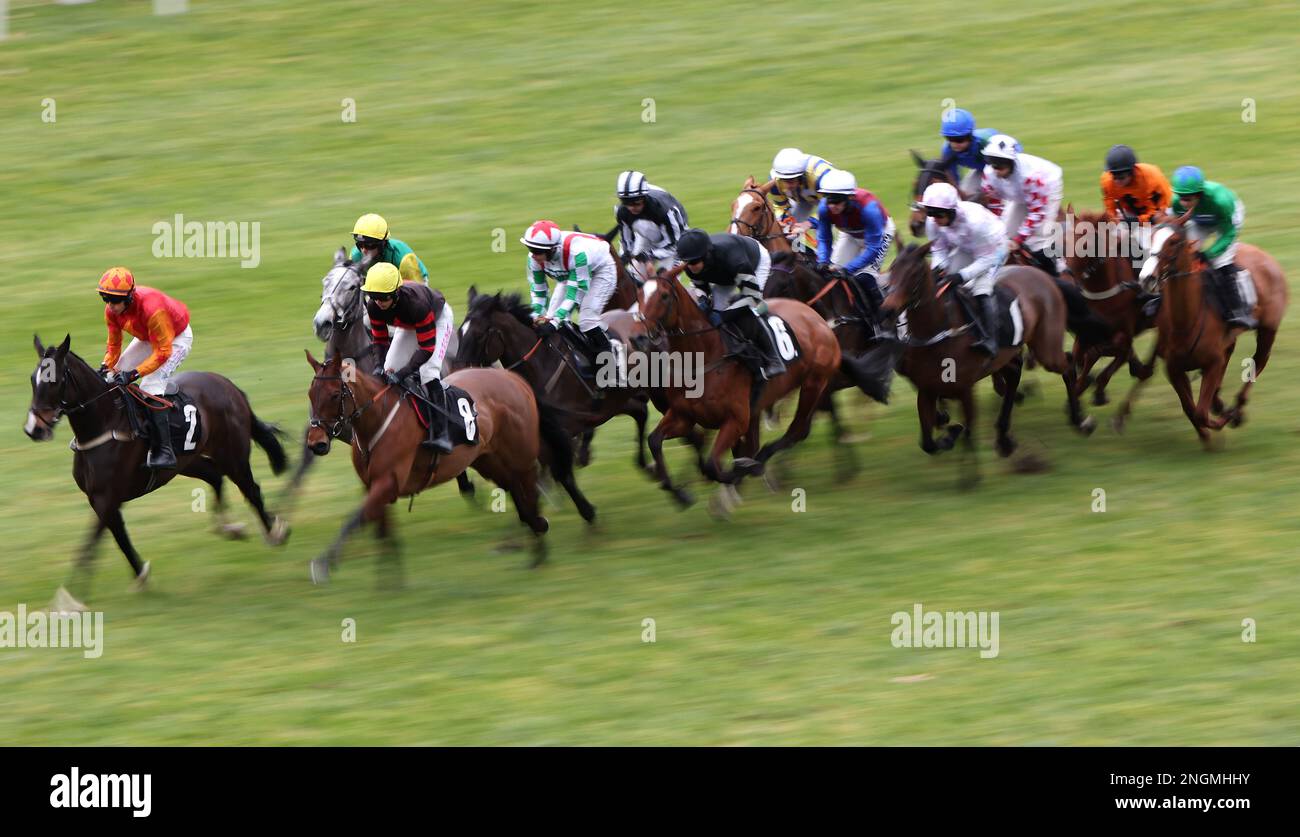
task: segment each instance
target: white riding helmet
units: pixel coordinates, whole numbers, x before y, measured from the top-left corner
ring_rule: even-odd
[[[959,200],[959,195],[957,190],[951,183],[937,182],[929,185],[922,196],[921,205],[926,208],[932,209],[955,210]]]
[[[624,171],[618,177],[616,188],[616,196],[620,199],[628,199],[641,198],[647,196],[646,180],[645,175],[638,171]]]
[[[785,148],[780,150],[774,158],[771,173],[771,179],[787,179],[801,176],[806,172],[809,156],[797,148]]]
[[[537,249],[553,248],[559,245],[561,241],[561,231],[554,221],[547,220],[539,220],[531,225],[520,240],[527,247]]]
[[[840,195],[853,196],[857,188],[856,179],[852,173],[844,170],[832,169],[823,175],[818,186],[818,193],[826,195]]]
[[[982,154],[986,159],[991,158],[1004,159],[1014,163],[1017,159],[1017,140],[1007,135],[999,134],[989,138],[982,150]]]

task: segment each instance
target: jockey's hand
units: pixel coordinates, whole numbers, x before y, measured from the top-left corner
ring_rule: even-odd
[[[132,369],[118,372],[113,376],[113,382],[117,385],[122,386],[126,386],[130,384],[139,377],[136,370]]]
[[[1009,252],[1014,253],[1021,249],[1021,244],[1018,240],[1014,238],[1010,238],[1008,241],[1008,246]]]
[[[101,364],[98,369],[98,373],[101,378],[107,381],[109,377],[112,373],[112,371],[106,364]]]
[[[400,387],[401,378],[396,371],[390,369],[388,370],[384,370],[382,378],[388,385],[395,387]]]
[[[555,333],[557,329],[556,323],[549,318],[540,318],[535,321],[536,325],[536,330],[539,336],[545,337]]]

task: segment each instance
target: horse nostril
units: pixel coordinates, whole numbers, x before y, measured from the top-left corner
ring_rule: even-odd
[[[324,456],[328,451],[328,444],[325,442],[317,442],[311,446],[313,453],[318,456]]]

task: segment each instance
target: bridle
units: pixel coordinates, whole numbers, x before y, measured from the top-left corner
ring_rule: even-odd
[[[748,228],[748,237],[761,241],[766,241],[779,237],[780,233],[766,233],[765,230],[775,225],[776,221],[775,215],[767,199],[766,195],[757,188],[750,187],[743,190],[741,194],[751,193],[756,197],[761,208],[759,217],[761,225],[743,219],[738,216],[731,217],[731,224]]]
[[[386,385],[368,402],[363,405],[359,404],[344,375],[322,375],[318,373],[313,379],[313,384],[317,381],[329,381],[336,380],[340,382],[338,393],[338,416],[333,422],[328,424],[317,416],[313,405],[309,427],[323,430],[329,438],[339,438],[345,427],[354,423],[391,388],[391,384]],[[346,403],[350,398],[355,408],[351,414],[346,414]]]
[[[326,299],[334,313],[333,325],[342,330],[347,330],[355,320],[349,316],[358,305],[354,304],[341,308],[336,302],[335,296],[340,284],[346,280],[348,274],[352,274],[357,280],[357,286],[354,291],[359,299],[360,293],[361,277],[355,265],[340,265],[342,274],[335,279],[326,293]]]

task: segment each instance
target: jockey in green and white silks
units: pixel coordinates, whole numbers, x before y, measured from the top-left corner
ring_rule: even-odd
[[[539,220],[530,226],[520,240],[528,249],[526,275],[529,282],[534,319],[541,330],[552,330],[557,322],[567,320],[576,308],[579,313],[579,329],[586,339],[593,358],[598,359],[601,352],[612,352],[612,347],[601,321],[601,315],[616,288],[617,268],[608,243],[601,237],[584,233],[562,231],[553,221]],[[549,278],[557,282],[548,304]]]
[[[1176,217],[1191,209],[1189,236],[1202,244],[1201,255],[1216,272],[1229,309],[1229,325],[1248,329],[1256,328],[1257,323],[1251,315],[1257,296],[1251,279],[1239,270],[1235,262],[1239,233],[1244,220],[1244,205],[1234,192],[1218,182],[1206,180],[1200,169],[1191,165],[1181,167],[1174,173],[1171,211]]]

